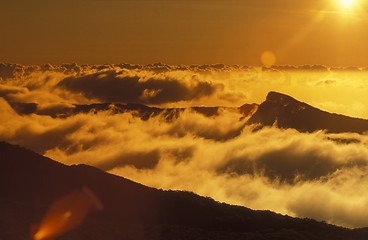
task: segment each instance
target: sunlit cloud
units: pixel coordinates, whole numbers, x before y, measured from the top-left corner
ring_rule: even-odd
[[[97,113],[80,114],[62,119],[36,115],[18,115],[3,99],[1,115],[2,119],[12,119],[2,123],[0,131],[0,139],[25,146],[66,164],[89,164],[144,184],[158,188],[188,190],[229,203],[238,204],[256,209],[267,209],[294,216],[314,218],[349,227],[366,226],[364,204],[368,197],[358,183],[365,179],[368,164],[367,135],[352,134],[300,133],[295,130],[282,130],[272,127],[253,132],[253,126],[246,126],[239,113],[228,111],[221,112],[218,116],[210,117],[191,111],[186,111],[175,120],[168,122],[163,120],[160,115],[146,120],[135,117],[129,113],[115,114],[107,110]],[[330,203],[328,209],[321,201]],[[363,204],[351,204],[358,201]],[[319,199],[320,194],[325,198]]]
[[[156,188],[188,190],[222,201],[258,209],[266,209],[294,216],[313,218],[348,227],[366,227],[368,193],[363,188],[368,167],[368,136],[364,134],[349,133],[329,134],[322,131],[302,133],[292,129],[279,129],[271,126],[256,130],[256,126],[246,124],[248,119],[237,108],[246,103],[261,103],[269,90],[278,90],[325,110],[362,116],[368,115],[365,96],[367,85],[364,69],[345,70],[328,68],[324,66],[274,66],[262,69],[249,67],[218,65],[173,66],[162,64],[142,65],[120,64],[122,65],[82,66],[73,65],[32,67],[33,71],[24,71],[30,67],[18,65],[0,81],[0,140],[24,146],[66,164],[87,164]],[[119,112],[107,106],[95,111],[77,111],[58,117],[58,113],[76,108],[76,104],[102,103],[107,101],[144,103],[158,107],[182,107],[178,114],[168,120],[163,111],[142,119],[136,111]],[[189,106],[225,106],[216,109],[216,114],[203,114],[193,109],[183,109]],[[250,104],[248,108],[241,111],[253,111]],[[133,84],[130,89],[127,83]]]

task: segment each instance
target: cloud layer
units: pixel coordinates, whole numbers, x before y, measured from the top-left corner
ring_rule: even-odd
[[[110,111],[104,111],[97,113],[79,114],[62,119],[36,115],[19,115],[2,99],[1,104],[1,119],[7,119],[1,124],[0,139],[25,146],[67,164],[88,164],[157,188],[188,190],[226,202],[242,205],[256,209],[267,209],[299,217],[308,217],[350,227],[366,226],[368,194],[361,183],[367,182],[368,158],[368,136],[355,134],[327,134],[320,132],[310,134],[298,132],[294,130],[281,130],[273,127],[255,131],[252,126],[244,126],[246,119],[241,120],[241,115],[235,112],[223,111],[218,116],[208,117],[188,110],[171,122],[163,121],[160,115],[144,121],[128,113],[114,114]],[[345,144],[331,139],[356,139],[351,144]]]
[[[308,73],[309,80],[304,80],[296,73],[255,69],[233,66],[216,65],[200,66],[170,66],[159,64],[145,66],[125,64],[121,65],[81,66],[73,64],[62,66],[45,66],[27,67],[19,65],[0,65],[9,69],[0,75],[0,140],[24,146],[66,164],[85,163],[153,187],[168,189],[188,190],[226,202],[258,209],[266,209],[299,217],[308,217],[350,227],[368,226],[368,193],[365,188],[368,178],[368,135],[351,133],[329,134],[322,131],[311,133],[301,133],[291,129],[286,130],[270,127],[256,130],[256,126],[246,124],[247,119],[243,115],[231,108],[219,108],[217,115],[207,116],[191,109],[183,110],[177,117],[167,121],[163,112],[144,120],[132,112],[117,112],[109,108],[94,112],[82,112],[62,117],[56,117],[61,108],[73,108],[75,104],[83,104],[103,102],[136,102],[159,106],[179,106],[228,104],[232,106],[239,106],[246,102],[257,102],[257,94],[262,95],[267,87],[295,88],[296,94],[303,89],[313,89],[326,94],[325,87],[354,89],[358,86],[365,87],[363,80],[358,80],[354,83],[345,83],[336,75],[331,75],[330,69]],[[315,99],[320,105],[324,100]]]
[[[203,65],[168,65],[160,63],[146,65],[128,64],[82,65],[73,64],[31,66],[1,63],[0,68],[0,96],[12,102],[37,103],[39,109],[51,110],[62,105],[83,104],[101,102],[132,102],[169,107],[208,106],[227,106],[238,107],[245,103],[261,103],[269,91],[278,91],[296,97],[300,100],[311,104],[324,110],[356,117],[367,118],[368,114],[368,101],[365,96],[368,89],[367,68],[341,68],[316,65],[294,66],[274,66],[270,68],[260,68],[245,66],[230,66],[221,64]]]

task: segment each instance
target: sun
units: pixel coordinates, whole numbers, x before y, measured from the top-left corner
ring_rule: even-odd
[[[340,0],[341,5],[345,8],[349,8],[353,6],[355,4],[356,0]]]

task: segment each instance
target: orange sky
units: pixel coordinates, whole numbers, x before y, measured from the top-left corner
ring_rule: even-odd
[[[0,27],[3,32],[0,39],[0,61],[33,64],[72,62],[85,63],[117,63],[121,62],[142,63],[163,62],[171,64],[214,63],[260,65],[260,57],[264,51],[273,51],[276,56],[276,64],[318,64],[346,66],[351,65],[366,66],[368,34],[366,28],[368,21],[368,14],[362,0],[358,0],[352,8],[343,8],[339,0],[305,0],[301,1],[289,0],[185,0],[137,0],[133,1],[125,0],[56,0],[52,1],[40,0],[31,1],[21,0],[5,0],[0,10]]]

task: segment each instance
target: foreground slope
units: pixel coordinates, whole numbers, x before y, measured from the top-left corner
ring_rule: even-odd
[[[347,116],[336,114],[326,112],[299,101],[287,95],[275,92],[270,92],[263,103],[259,105],[258,109],[247,122],[252,123],[258,123],[267,126],[275,125],[281,128],[293,128],[303,132],[311,132],[319,130],[326,130],[332,133],[351,132],[362,133],[368,130],[368,120],[353,118]]]
[[[188,192],[166,191],[150,188],[123,178],[112,175],[87,165],[67,166],[59,163],[18,146],[0,142],[0,157],[1,161],[0,176],[0,209],[1,213],[0,226],[0,239],[14,240],[29,239],[29,230],[32,223],[39,222],[50,204],[56,199],[71,191],[85,186],[94,192],[104,206],[104,210],[89,215],[83,225],[65,234],[57,239],[81,240],[86,239],[367,239],[368,231],[363,229],[350,230],[307,219],[298,219],[273,213],[269,211],[254,211],[244,207],[234,206],[216,202],[211,199],[202,197]]]

